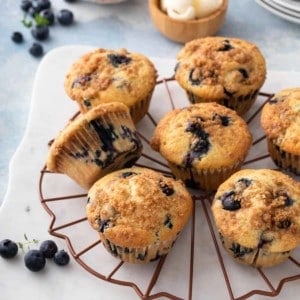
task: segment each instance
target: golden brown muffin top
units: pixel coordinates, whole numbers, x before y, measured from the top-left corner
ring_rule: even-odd
[[[222,184],[218,189],[212,205],[212,209],[217,227],[221,234],[234,242],[248,248],[263,248],[271,252],[282,252],[291,250],[298,246],[300,242],[300,184],[288,176],[278,171],[266,169],[244,169],[234,174]]]
[[[86,111],[100,103],[115,101],[119,101],[129,106],[134,103],[141,101],[151,93],[156,83],[156,70],[153,64],[148,58],[141,54],[128,52],[126,49],[112,50],[100,48],[82,56],[72,65],[65,78],[65,88],[66,92],[70,98],[82,104],[81,107]]]
[[[176,68],[175,77],[182,87],[200,97],[207,98],[207,101],[215,101],[219,99],[234,97],[241,95],[245,96],[256,91],[261,87],[265,80],[266,74],[266,68],[265,59],[256,45],[247,41],[235,38],[219,37],[207,37],[198,39],[188,42],[178,54],[178,64]]]
[[[268,138],[272,140],[281,149],[295,155],[300,155],[300,88],[289,88],[281,91],[275,94],[272,98],[263,108],[261,116],[261,124]]]
[[[173,164],[186,168],[207,169],[216,169],[224,167],[230,167],[243,161],[247,154],[252,142],[252,136],[245,121],[234,111],[219,104],[213,102],[209,103],[200,103],[191,105],[188,107],[174,110],[166,114],[160,121],[155,130],[151,141],[151,145],[154,150],[159,152],[165,159]]]
[[[173,239],[182,229],[186,223],[191,213],[193,204],[191,197],[181,181],[166,177],[155,171],[145,168],[134,167],[114,172],[107,175],[99,180],[93,185],[88,194],[88,202],[86,211],[88,219],[93,228],[101,233],[112,242],[123,247],[145,247],[157,242],[165,241]]]

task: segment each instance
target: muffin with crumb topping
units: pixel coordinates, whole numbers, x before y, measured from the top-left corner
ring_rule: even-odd
[[[180,85],[186,92],[191,103],[208,102],[216,102],[237,111],[240,116],[248,111],[256,99],[259,90],[265,81],[266,75],[266,66],[264,57],[258,47],[252,43],[241,39],[222,37],[207,37],[194,40],[187,43],[177,56],[178,62],[175,71],[175,78]]]
[[[300,88],[291,88],[278,91],[264,106],[261,115],[261,124],[265,132],[266,136],[269,153],[276,165],[285,170],[290,171],[300,176]]]
[[[49,150],[46,165],[48,171],[66,174],[85,189],[89,189],[96,180],[108,173],[121,168],[132,166],[142,153],[142,144],[137,133],[129,113],[128,107],[121,103],[115,102],[98,105],[83,115],[79,115],[76,119],[70,122],[65,126],[54,140]]]
[[[252,140],[252,136],[245,121],[234,111],[219,104],[212,102],[193,104],[187,107],[173,110],[165,115],[159,122],[155,130],[151,140],[151,145],[154,150],[159,152],[167,161],[171,170],[175,177],[183,180],[187,186],[196,187],[206,191],[213,191],[217,189],[220,184],[232,174],[240,168],[251,146]]]
[[[244,169],[234,174],[219,187],[213,201],[212,210],[217,228],[220,233],[221,240],[225,249],[236,261],[256,267],[269,267],[280,263],[286,260],[294,249],[300,244],[300,184],[287,175],[277,171],[266,169]]]
[[[182,182],[166,176],[150,169],[137,167],[132,167],[111,173],[100,179],[93,185],[88,194],[88,203],[86,209],[87,218],[92,227],[99,233],[102,242],[105,248],[113,255],[126,262],[135,263],[147,263],[167,254],[171,249],[176,239],[188,221],[192,211],[193,205],[192,198]]]
[[[81,112],[84,113],[99,104],[110,102],[121,102],[129,107],[134,123],[136,123],[142,119],[147,112],[156,82],[157,74],[156,70],[152,62],[145,56],[141,54],[129,52],[125,49],[114,50],[99,48],[84,55],[73,64],[66,75],[64,84],[67,95],[78,103]]]

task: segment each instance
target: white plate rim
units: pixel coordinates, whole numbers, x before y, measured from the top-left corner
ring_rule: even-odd
[[[277,4],[282,6],[288,9],[293,10],[299,12],[300,12],[300,1],[298,2],[291,0],[273,0],[273,2],[277,3]]]
[[[259,5],[275,15],[281,18],[291,22],[293,23],[300,24],[300,18],[294,17],[296,16],[289,15],[280,11],[272,6],[271,6],[263,0],[255,0]]]
[[[277,3],[276,1],[272,0],[262,0],[262,1],[271,6],[276,10],[283,13],[287,15],[290,15],[297,18],[300,18],[300,11],[298,11],[292,10]]]

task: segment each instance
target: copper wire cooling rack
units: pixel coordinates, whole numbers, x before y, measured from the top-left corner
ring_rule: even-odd
[[[63,175],[51,173],[44,167],[41,171],[39,182],[39,194],[42,205],[51,217],[51,221],[48,229],[50,234],[65,240],[69,250],[75,261],[91,274],[105,281],[132,289],[140,299],[197,299],[196,293],[203,298],[213,299],[213,297],[199,291],[197,282],[195,282],[197,275],[204,270],[196,267],[196,262],[199,258],[197,240],[199,227],[198,220],[200,211],[208,229],[207,238],[214,247],[214,259],[218,265],[218,270],[211,270],[211,272],[220,272],[224,286],[225,294],[221,297],[234,300],[247,299],[256,295],[268,297],[274,297],[280,294],[285,284],[292,281],[300,280],[300,255],[297,251],[298,257],[290,256],[288,262],[291,272],[283,272],[281,267],[270,273],[268,269],[259,268],[255,269],[248,266],[239,266],[245,274],[243,280],[248,280],[247,276],[255,276],[255,282],[261,282],[258,287],[250,285],[238,292],[235,290],[240,290],[232,278],[231,264],[239,265],[229,260],[220,243],[210,211],[211,201],[214,195],[191,190],[195,204],[185,241],[178,240],[173,248],[177,248],[177,244],[188,242],[188,246],[184,255],[187,259],[187,270],[185,278],[185,291],[173,293],[176,283],[172,280],[168,281],[166,269],[172,272],[178,272],[175,265],[167,263],[174,250],[166,256],[161,257],[158,261],[151,263],[151,267],[141,266],[146,269],[147,281],[140,284],[138,279],[130,277],[126,278],[128,274],[127,270],[128,264],[110,256],[104,248],[99,246],[101,242],[97,234],[86,241],[81,241],[80,246],[75,246],[77,239],[67,231],[73,228],[78,233],[78,227],[83,226],[82,231],[87,230],[92,232],[89,227],[85,214],[86,192],[67,195],[62,189],[61,196],[53,197],[45,194],[45,185],[55,177]],[[167,164],[159,157],[150,151],[145,151],[142,156],[142,160],[135,165],[151,168],[171,176]],[[174,98],[174,77],[157,81],[157,86],[163,89],[169,99],[170,109],[174,109],[176,105]],[[264,104],[271,98],[272,94],[259,92],[260,101],[247,117],[246,121],[250,126],[257,118]],[[270,165],[270,159],[265,147],[263,151],[247,159],[244,163],[243,168],[268,161]],[[80,204],[79,213],[70,220],[60,220],[66,208],[72,211],[73,204],[69,204],[74,200]],[[144,149],[149,150],[149,136],[143,132],[143,128],[137,128],[144,145]],[[153,113],[150,108],[147,117],[153,128],[157,125],[155,112]],[[98,270],[97,262],[103,261],[102,254],[108,261],[106,270]],[[262,134],[254,138],[253,147],[265,142],[265,136]],[[161,281],[170,286],[164,290],[159,286]],[[95,259],[84,259],[89,254]],[[55,208],[51,207],[54,202],[56,204]],[[124,278],[117,275],[121,273]],[[62,213],[59,211],[64,207]],[[154,96],[152,101],[156,101]],[[248,273],[251,268],[251,274]]]

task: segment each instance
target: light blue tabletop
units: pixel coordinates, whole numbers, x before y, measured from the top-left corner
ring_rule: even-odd
[[[70,4],[62,0],[51,0],[55,12],[64,7],[73,10],[76,22],[71,26],[65,27],[55,24],[50,30],[50,38],[42,44],[46,53],[59,46],[80,44],[106,48],[126,48],[131,51],[141,52],[150,57],[174,58],[182,45],[169,41],[154,28],[148,12],[148,1],[142,0],[129,0],[121,4],[109,5],[101,5],[80,1]],[[0,0],[0,60],[1,64],[0,81],[0,205],[4,197],[8,183],[9,163],[21,140],[25,130],[29,114],[32,89],[36,71],[41,59],[34,58],[28,54],[28,49],[33,41],[29,31],[20,22],[23,16],[19,6],[20,1]],[[258,45],[265,56],[268,70],[300,71],[300,25],[286,21],[272,14],[261,7],[253,0],[229,0],[229,7],[225,22],[218,34],[224,36],[232,36],[250,40]],[[24,43],[20,44],[13,43],[10,38],[13,31],[21,31],[25,39]],[[27,157],[23,159],[35,159]]]

